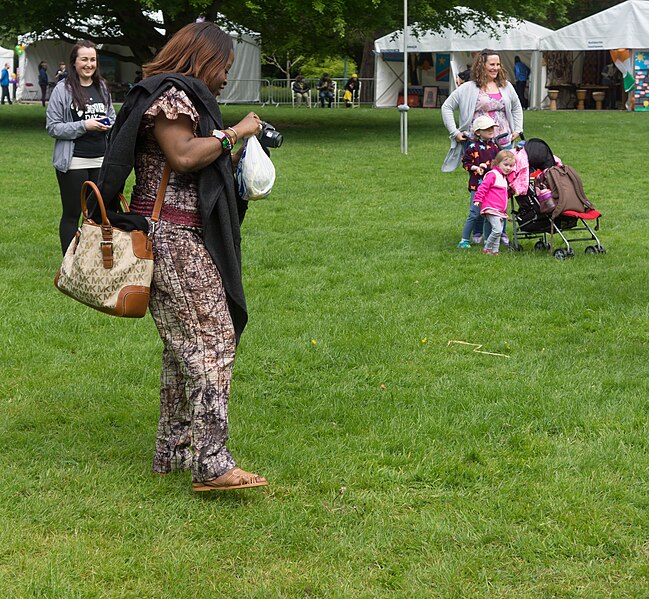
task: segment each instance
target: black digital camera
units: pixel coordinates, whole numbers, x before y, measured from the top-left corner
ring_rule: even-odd
[[[264,121],[262,123],[262,127],[258,135],[259,143],[265,148],[279,148],[283,142],[283,135],[275,129],[272,125]]]

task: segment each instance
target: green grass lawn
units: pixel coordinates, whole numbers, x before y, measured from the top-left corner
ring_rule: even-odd
[[[525,133],[545,139],[560,157],[582,174],[586,193],[603,214],[600,234],[606,255],[585,255],[579,243],[573,260],[558,261],[523,242],[525,251],[492,258],[455,248],[468,207],[465,172],[440,173],[449,140],[438,110],[411,110],[409,155],[399,153],[399,118],[397,110],[254,108],[285,134],[284,146],[273,153],[278,178],[271,198],[251,205],[243,227],[243,261],[250,320],[239,348],[231,396],[231,450],[241,466],[269,477],[268,489],[195,496],[188,473],[156,477],[150,470],[157,421],[160,342],[150,318],[122,321],[93,311],[56,292],[52,282],[61,259],[58,238],[59,198],[41,106],[16,106],[0,109],[0,369],[0,597],[440,597],[649,597],[649,395],[647,351],[649,345],[647,175],[642,145],[648,115],[622,112],[525,112]],[[234,124],[250,108],[225,106],[225,120]],[[453,340],[478,344],[501,357],[477,353]]]

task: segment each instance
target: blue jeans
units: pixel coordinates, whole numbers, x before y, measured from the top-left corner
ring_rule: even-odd
[[[332,103],[333,99],[333,93],[331,92],[325,92],[321,91],[320,93],[319,91],[319,96],[321,107],[324,108],[325,104],[325,99],[328,103],[328,107],[331,108]]]
[[[469,214],[464,225],[462,233],[462,239],[469,240],[472,233],[476,235],[482,234],[484,220],[480,213],[480,207],[474,206],[473,202],[476,191],[470,191],[470,207]]]

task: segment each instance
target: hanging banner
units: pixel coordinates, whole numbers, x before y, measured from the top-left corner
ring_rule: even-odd
[[[436,81],[449,81],[450,65],[450,54],[443,54],[437,53],[437,59],[435,65]]]
[[[634,67],[635,81],[634,106],[634,111],[649,111],[649,52],[644,51],[635,53]]]
[[[633,66],[631,56],[631,52],[627,49],[619,49],[615,50],[610,50],[610,54],[613,61],[618,70],[622,73],[623,79],[624,91],[629,92],[635,84],[635,80],[633,74]]]

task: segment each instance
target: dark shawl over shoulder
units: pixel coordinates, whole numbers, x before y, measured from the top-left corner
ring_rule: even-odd
[[[202,217],[204,242],[221,275],[227,296],[229,308],[238,341],[247,321],[247,311],[241,275],[240,226],[248,204],[237,195],[230,155],[224,154],[211,164],[198,172],[198,185],[199,205]],[[175,74],[160,74],[143,80],[131,89],[112,129],[98,184],[104,199],[113,210],[117,210],[118,198],[134,165],[137,136],[143,114],[162,93],[173,86],[186,92],[199,114],[198,136],[208,136],[214,128],[223,129],[223,124],[218,103],[205,84],[196,79]]]

